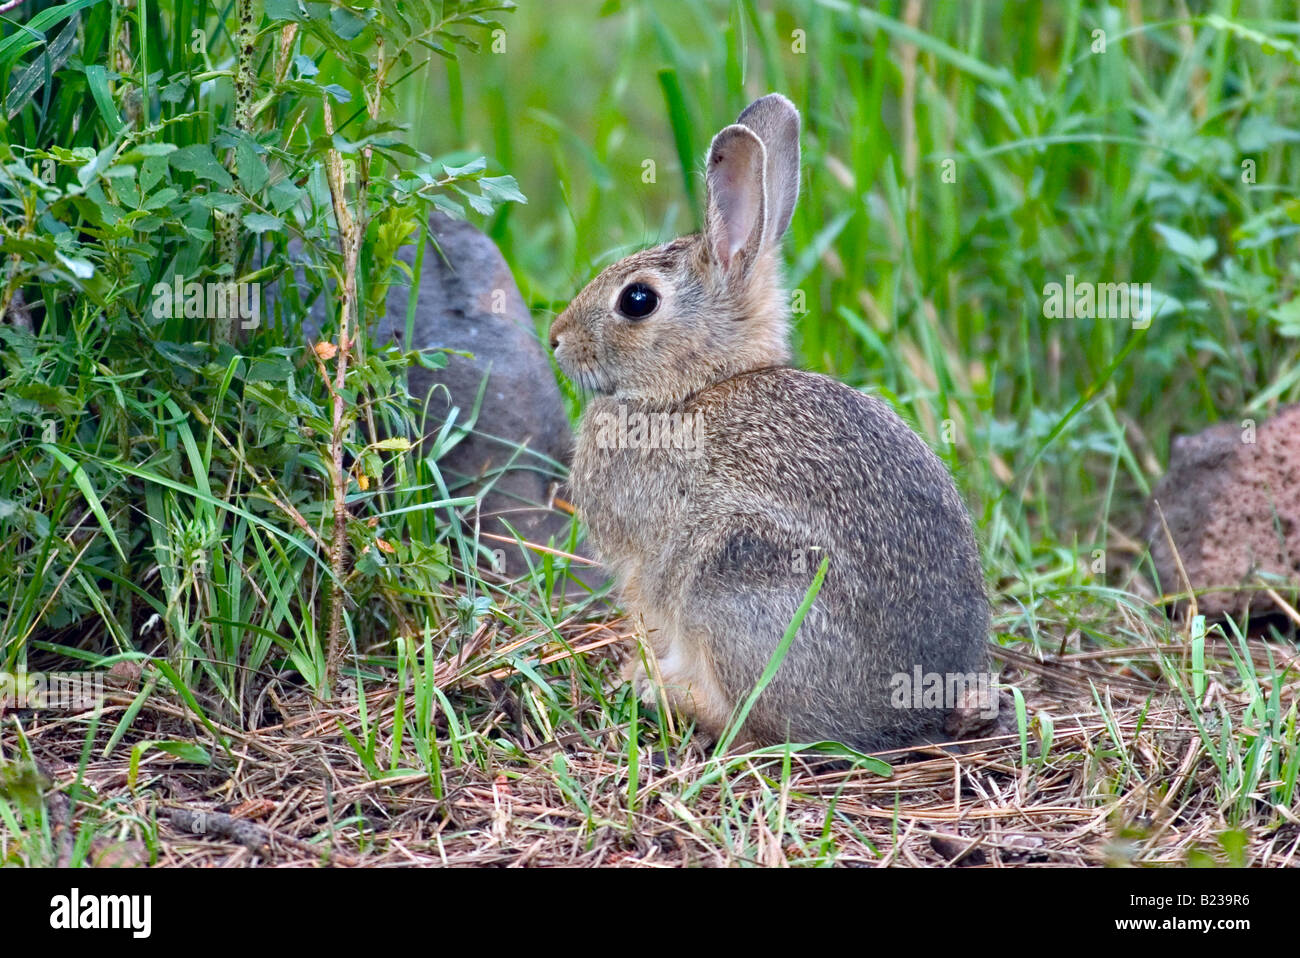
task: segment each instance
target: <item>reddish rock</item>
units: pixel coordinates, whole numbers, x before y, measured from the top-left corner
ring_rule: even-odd
[[[1251,419],[1218,424],[1194,435],[1174,439],[1169,469],[1153,493],[1144,530],[1162,594],[1185,592],[1187,587],[1170,547],[1171,539],[1194,590],[1254,585],[1253,589],[1201,592],[1197,597],[1197,612],[1212,616],[1239,616],[1248,609],[1255,616],[1282,611],[1262,589],[1267,584],[1293,605],[1300,590],[1300,405],[1286,406],[1263,424]],[[1178,603],[1179,612],[1186,608],[1186,601]]]

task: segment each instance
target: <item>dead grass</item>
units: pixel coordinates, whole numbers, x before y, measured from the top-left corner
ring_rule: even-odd
[[[1029,721],[1024,732],[964,742],[960,751],[935,748],[883,754],[894,765],[891,778],[823,756],[741,753],[716,759],[691,739],[664,741],[651,717],[641,719],[638,748],[629,748],[628,723],[611,721],[614,699],[598,703],[575,669],[553,685],[574,725],[553,728],[497,654],[513,640],[482,630],[434,674],[459,715],[436,717],[436,764],[418,755],[414,690],[399,691],[394,680],[366,684],[365,706],[325,707],[299,689],[277,683],[264,688],[261,722],[239,730],[212,718],[230,753],[178,698],[149,695],[124,739],[104,756],[109,734],[135,698],[134,688],[114,688],[98,721],[81,779],[89,792],[71,813],[64,797],[77,778],[91,715],[13,714],[0,733],[6,765],[28,749],[46,778],[42,806],[26,838],[0,826],[0,860],[63,865],[74,853],[73,832],[92,827],[89,858],[97,863],[208,866],[362,865],[580,866],[887,865],[962,867],[1232,864],[1300,865],[1300,815],[1267,797],[1281,783],[1260,777],[1249,795],[1237,794],[1205,745],[1225,724],[1248,745],[1252,694],[1228,681],[1230,654],[1224,642],[1206,645],[1208,683],[1197,723],[1168,677],[1190,650],[1176,643],[1041,656],[995,646],[1005,682],[1022,690]],[[566,623],[566,643],[531,649],[531,662],[573,666],[575,657],[615,687],[608,651],[623,623]],[[1265,691],[1294,719],[1299,682],[1290,644],[1249,639],[1248,647]],[[206,768],[157,750],[143,751],[133,786],[129,764],[133,743],[163,739],[200,741],[213,759]],[[403,715],[403,740],[393,738],[398,709]]]

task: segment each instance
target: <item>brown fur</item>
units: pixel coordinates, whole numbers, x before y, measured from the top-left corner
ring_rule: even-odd
[[[715,736],[756,684],[805,595],[823,555],[830,555],[829,573],[778,672],[749,715],[742,737],[758,742],[838,740],[865,750],[939,738],[949,708],[899,709],[890,701],[891,677],[901,673],[976,673],[984,669],[989,618],[972,523],[942,463],[887,405],[824,376],[788,368],[786,296],[779,277],[778,244],[793,205],[798,183],[797,112],[783,97],[757,100],[743,115],[754,128],[732,126],[720,133],[709,155],[710,199],[705,231],[632,256],[608,268],[577,296],[552,327],[551,341],[564,372],[599,394],[585,410],[572,472],[573,494],[591,541],[620,584],[626,607],[643,622],[669,701]],[[619,415],[668,412],[702,424],[702,448],[611,443],[600,425]],[[645,282],[661,295],[654,314],[633,322],[616,311],[620,293],[632,282]],[[635,666],[629,676],[649,695],[647,676]]]

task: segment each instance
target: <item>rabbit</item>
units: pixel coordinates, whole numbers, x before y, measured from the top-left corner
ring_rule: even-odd
[[[662,693],[706,737],[719,738],[755,688],[807,593],[823,557],[830,557],[826,577],[773,678],[753,704],[734,741],[764,745],[834,741],[865,752],[939,741],[957,703],[938,694],[922,698],[913,681],[958,683],[985,675],[990,616],[973,524],[945,466],[887,404],[824,375],[792,368],[779,246],[794,211],[800,179],[799,113],[788,98],[772,93],[755,101],[713,138],[706,159],[707,206],[704,231],[637,253],[603,270],[552,323],[549,340],[561,372],[592,395],[579,424],[570,477],[571,496],[594,550],[613,574],[625,608],[643,625],[652,656],[632,656],[623,672],[649,705]]]

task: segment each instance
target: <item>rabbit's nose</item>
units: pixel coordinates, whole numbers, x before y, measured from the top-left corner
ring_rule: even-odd
[[[549,332],[549,341],[552,351],[558,348],[560,340],[559,334],[553,329]]]

